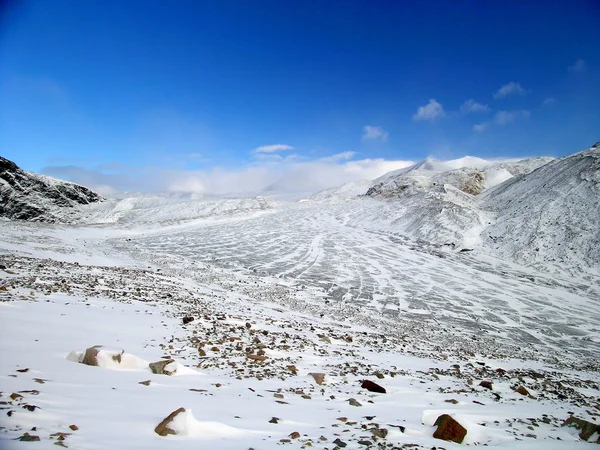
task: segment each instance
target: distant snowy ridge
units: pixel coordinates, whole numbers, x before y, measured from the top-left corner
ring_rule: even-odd
[[[467,156],[459,159],[444,162],[429,158],[408,168],[388,173],[374,181],[372,186],[365,195],[389,198],[404,195],[411,195],[441,185],[450,185],[462,191],[472,195],[477,195],[488,189],[513,177],[530,172],[552,160],[548,157],[513,160],[489,161],[479,158]]]
[[[102,197],[89,189],[73,183],[27,172],[18,167],[15,163],[0,156],[0,217],[12,219],[49,222],[62,222],[71,220],[71,216],[75,216],[74,206],[88,204],[100,201]]]
[[[483,208],[496,214],[496,219],[482,234],[484,246],[500,256],[526,263],[550,262],[560,266],[589,267],[600,273],[600,142],[589,149],[551,162],[524,176],[511,179],[483,194]]]

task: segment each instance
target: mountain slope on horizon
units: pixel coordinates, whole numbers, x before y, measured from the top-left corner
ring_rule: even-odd
[[[536,263],[541,262],[580,267],[600,265],[600,142],[589,149],[551,162],[524,176],[511,179],[482,194],[483,208],[495,213],[498,218],[482,233],[483,245],[499,256],[525,263]]]
[[[103,198],[92,190],[77,184],[53,178],[24,171],[13,162],[0,156],[0,217],[11,219],[47,222],[61,222],[68,221],[77,213],[71,209],[78,205],[83,205],[101,201]]]

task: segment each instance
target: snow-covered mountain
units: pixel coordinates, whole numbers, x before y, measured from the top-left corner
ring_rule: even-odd
[[[546,157],[514,160],[489,161],[479,158],[467,156],[459,159],[444,162],[429,158],[408,168],[388,173],[375,180],[366,194],[370,196],[387,198],[410,195],[443,185],[450,185],[462,191],[472,195],[477,195],[484,191],[513,177],[530,172],[552,160]]]
[[[89,189],[79,185],[45,176],[30,173],[23,170],[10,160],[0,157],[0,217],[23,220],[53,222],[69,221],[74,212],[72,208],[77,205],[87,204],[100,201],[102,197]]]
[[[482,232],[483,245],[501,256],[527,263],[548,262],[574,267],[599,266],[600,262],[600,141],[588,150],[553,161],[524,176],[513,178],[483,194],[483,208],[495,212],[497,219]]]

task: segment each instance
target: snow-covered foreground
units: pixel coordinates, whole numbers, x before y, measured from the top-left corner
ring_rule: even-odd
[[[2,361],[0,376],[0,448],[67,446],[80,449],[147,448],[343,448],[455,448],[459,445],[433,438],[437,416],[450,413],[467,431],[463,443],[509,448],[569,448],[583,446],[576,429],[560,426],[571,415],[597,424],[600,417],[598,364],[600,319],[598,279],[563,279],[486,257],[436,248],[364,226],[347,206],[331,205],[327,208],[303,204],[257,213],[251,210],[228,220],[204,220],[151,227],[73,227],[4,222],[0,231],[0,354]],[[154,427],[179,407],[187,410],[170,424],[179,434],[160,437]],[[173,376],[153,374],[147,363],[173,358]],[[78,363],[86,349],[101,344],[99,367]],[[387,393],[376,393],[360,387],[364,379],[384,387]],[[20,442],[22,436],[37,436],[40,441]],[[310,373],[326,374],[322,385]],[[382,208],[374,201],[363,208]],[[184,326],[183,317],[194,318]]]

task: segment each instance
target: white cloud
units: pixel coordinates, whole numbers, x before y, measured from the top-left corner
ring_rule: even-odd
[[[518,119],[522,119],[530,117],[531,112],[527,110],[521,110],[509,111],[503,110],[497,112],[494,116],[493,120],[476,124],[472,127],[472,131],[480,133],[488,129],[493,125],[502,126],[508,125]]]
[[[556,103],[557,101],[556,99],[552,97],[548,97],[542,102],[542,106],[550,106]]]
[[[432,121],[445,115],[445,110],[444,112],[443,106],[434,99],[430,99],[427,105],[420,106],[417,111],[413,116],[413,120],[417,121],[422,120],[430,120]]]
[[[524,110],[520,110],[518,111],[499,111],[495,114],[494,119],[495,123],[502,126],[508,124],[512,122],[518,118],[526,118],[530,116],[530,111]]]
[[[568,68],[568,71],[572,73],[581,73],[586,71],[587,69],[587,63],[582,59],[578,59],[574,64]]]
[[[367,125],[362,128],[364,132],[362,136],[362,140],[377,140],[386,141],[388,137],[388,133],[381,128],[383,127]]]
[[[482,132],[486,129],[488,128],[489,122],[482,122],[484,123],[476,124],[473,127],[473,131],[478,132]]]
[[[268,145],[259,147],[254,150],[257,153],[271,153],[281,151],[293,150],[293,147],[285,144],[275,144],[273,145]]]
[[[513,94],[518,94],[523,95],[528,92],[518,83],[511,81],[503,86],[494,93],[493,96],[494,99],[501,99]]]
[[[465,101],[462,105],[460,109],[461,113],[465,114],[472,113],[481,113],[489,111],[489,106],[476,102],[473,98]]]
[[[306,160],[296,154],[294,158],[280,158],[276,160],[256,160],[250,165],[237,169],[215,168],[204,170],[179,170],[150,167],[145,168],[125,167],[118,173],[106,174],[101,167],[90,169],[74,166],[51,166],[43,169],[43,173],[76,182],[94,189],[101,189],[105,193],[132,191],[189,193],[209,196],[230,195],[242,196],[269,193],[312,193],[351,181],[366,179],[374,179],[390,171],[409,166],[414,162],[401,160],[370,159],[352,160],[355,152],[344,152],[313,160]]]

